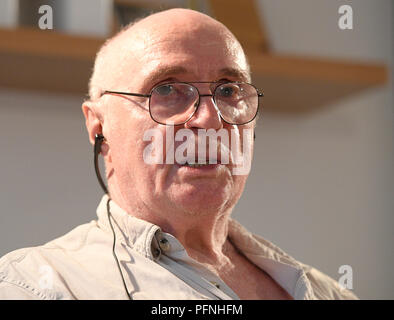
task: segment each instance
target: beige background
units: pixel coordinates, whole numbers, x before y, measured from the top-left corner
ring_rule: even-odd
[[[367,299],[394,299],[394,231],[394,110],[393,87],[391,79],[387,86],[352,96],[311,115],[300,117],[261,113],[258,127],[254,163],[245,193],[233,215],[252,231],[267,238],[304,263],[313,265],[336,279],[340,277],[337,269],[344,264],[352,266],[354,291],[359,297]],[[17,91],[0,88],[0,200],[1,204],[0,227],[0,256],[14,249],[41,244],[65,233],[77,225],[94,219],[96,206],[102,194],[94,174],[92,148],[89,144],[80,107],[83,97]],[[366,0],[348,1],[302,0],[292,1],[264,0],[258,2],[267,27],[272,46],[277,52],[379,61],[393,65],[393,2],[389,0],[370,1]],[[354,12],[354,31],[342,31],[337,27],[339,4],[351,4]]]

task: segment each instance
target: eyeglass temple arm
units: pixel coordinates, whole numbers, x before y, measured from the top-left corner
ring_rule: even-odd
[[[148,97],[152,96],[149,94],[145,94],[131,93],[125,92],[111,91],[107,91],[109,90],[105,91],[100,95],[102,96],[107,93],[118,94],[128,95],[133,96],[144,97]]]
[[[107,93],[118,94],[128,95],[131,96],[145,97],[149,97],[152,95],[150,94],[144,94],[132,93],[124,92],[114,91],[110,91],[106,90],[100,95],[102,96]],[[260,97],[264,97],[264,93],[260,92],[258,92],[258,96]],[[202,96],[214,96],[211,94],[207,94],[205,95],[199,95]]]

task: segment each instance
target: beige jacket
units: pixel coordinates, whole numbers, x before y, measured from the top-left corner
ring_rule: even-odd
[[[77,227],[65,235],[41,246],[21,249],[8,253],[0,259],[0,299],[127,299],[121,276],[112,253],[113,235],[109,224],[106,205],[108,198],[105,194],[97,210],[98,219]],[[160,227],[131,216],[110,200],[110,207],[117,240],[115,249],[124,276],[128,291],[133,299],[215,299],[230,300],[239,298],[223,281],[197,261],[190,258],[181,243],[170,234],[162,232]],[[358,299],[353,293],[340,287],[337,282],[314,268],[300,263],[267,240],[250,233],[232,218],[229,223],[229,236],[233,244],[252,262],[267,273],[295,299]]]

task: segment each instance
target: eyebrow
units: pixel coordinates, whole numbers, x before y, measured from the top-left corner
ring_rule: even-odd
[[[164,79],[169,78],[176,75],[188,73],[188,72],[184,67],[178,66],[163,66],[165,67],[160,67],[151,73],[144,81],[144,87],[148,85],[149,84],[155,84]]]
[[[186,74],[190,72],[187,69],[181,66],[164,66],[159,68],[154,71],[145,79],[144,83],[144,87],[150,84],[155,84],[162,80],[181,74]],[[218,76],[222,77],[226,77],[225,76],[238,79],[242,81],[249,81],[249,74],[245,71],[239,69],[233,68],[223,68],[219,70]],[[207,78],[202,80],[207,81]]]
[[[229,76],[237,79],[241,79],[243,81],[249,81],[249,74],[245,71],[239,69],[233,68],[224,68],[219,71],[219,73],[220,75],[225,76]]]

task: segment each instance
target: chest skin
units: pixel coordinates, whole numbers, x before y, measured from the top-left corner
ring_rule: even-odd
[[[236,261],[234,261],[235,268],[229,272],[219,273],[219,275],[228,286],[238,295],[241,300],[292,300],[293,298],[265,272],[254,265],[244,257],[238,257]]]
[[[241,300],[293,300],[293,297],[277,283],[264,271],[259,268],[255,265],[241,253],[231,244],[232,249],[228,255],[232,263],[232,267],[216,271],[220,278],[238,295]]]

